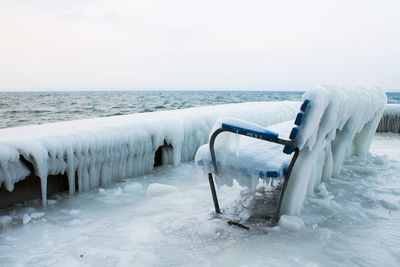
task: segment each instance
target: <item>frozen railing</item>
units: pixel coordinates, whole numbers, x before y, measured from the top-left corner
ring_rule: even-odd
[[[70,194],[74,193],[76,187],[81,191],[87,191],[102,185],[107,185],[114,180],[141,175],[151,171],[154,166],[156,154],[161,154],[162,162],[176,165],[183,161],[193,160],[196,151],[199,146],[207,142],[208,136],[212,126],[220,116],[233,116],[267,126],[291,119],[296,113],[299,107],[300,102],[287,101],[283,102],[259,102],[202,107],[170,111],[147,113],[55,123],[4,129],[0,129],[0,185],[9,191],[13,190],[15,183],[26,178],[31,173],[40,178],[42,199],[45,206],[47,195],[47,180],[49,175],[67,174]]]
[[[385,132],[400,133],[400,105],[398,104],[388,104],[386,107],[379,124],[377,130],[377,132]]]

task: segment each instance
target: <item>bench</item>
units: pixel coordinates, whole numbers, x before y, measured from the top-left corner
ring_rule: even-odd
[[[237,173],[246,178],[246,176],[254,176],[266,180],[280,179],[281,183],[278,201],[272,218],[273,222],[278,222],[279,218],[282,201],[289,178],[293,167],[299,154],[299,150],[296,143],[296,137],[301,129],[300,127],[307,116],[310,100],[306,99],[302,104],[299,112],[296,117],[294,122],[295,126],[291,130],[288,138],[281,138],[279,134],[264,127],[248,122],[232,118],[225,118],[218,122],[212,131],[209,143],[200,147],[196,154],[195,160],[197,165],[205,169],[208,173],[208,177],[214,205],[216,213],[221,213],[215,188],[213,174],[222,176],[221,172],[226,171],[223,175],[229,175],[233,173]],[[215,141],[218,135],[224,132],[229,132],[238,135],[246,136],[269,142],[264,145],[241,144],[236,151],[232,151],[225,160],[218,160],[215,148]],[[249,149],[249,145],[254,146]]]

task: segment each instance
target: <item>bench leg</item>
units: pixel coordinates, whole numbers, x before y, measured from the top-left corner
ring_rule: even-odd
[[[282,186],[278,201],[278,204],[275,213],[274,217],[274,221],[276,224],[279,220],[280,216],[280,211],[283,199],[284,194],[288,183],[289,177],[290,179],[291,172],[296,161],[298,157],[299,153],[299,149],[297,147],[295,150],[295,153],[288,167],[287,173],[286,174],[284,178],[284,182]]]
[[[215,210],[217,214],[221,213],[218,202],[217,196],[213,179],[212,173],[209,173],[208,176],[210,187],[214,204]]]

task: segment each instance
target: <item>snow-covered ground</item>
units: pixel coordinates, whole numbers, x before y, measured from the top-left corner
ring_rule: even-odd
[[[370,156],[363,159],[352,158],[345,162],[341,173],[326,183],[321,184],[314,196],[308,197],[301,214],[298,224],[272,228],[261,218],[251,218],[243,223],[250,227],[249,231],[227,223],[227,219],[238,219],[243,206],[251,208],[255,201],[262,201],[264,193],[258,192],[252,202],[246,191],[236,185],[232,188],[224,187],[219,190],[220,203],[226,214],[218,218],[214,213],[207,179],[191,162],[175,168],[169,166],[158,168],[148,175],[114,183],[110,186],[70,197],[66,195],[58,195],[51,198],[46,208],[41,207],[40,200],[32,201],[24,205],[1,211],[1,215],[6,215],[11,217],[1,217],[4,229],[0,229],[0,266],[164,266],[168,265],[213,266],[398,266],[400,262],[400,161],[400,134],[376,134],[373,140]],[[293,229],[301,225],[304,220],[304,227]]]

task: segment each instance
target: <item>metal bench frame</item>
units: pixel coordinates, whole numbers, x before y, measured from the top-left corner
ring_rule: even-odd
[[[209,144],[210,151],[215,175],[218,175],[218,170],[216,157],[214,148],[214,144],[217,136],[223,132],[229,132],[262,140],[279,144],[285,146],[283,153],[289,154],[294,153],[287,169],[283,176],[284,181],[280,191],[278,202],[272,220],[273,224],[279,221],[280,212],[283,198],[293,167],[299,155],[299,149],[296,145],[295,137],[296,137],[299,129],[294,127],[289,137],[291,140],[282,139],[278,137],[278,134],[267,130],[260,132],[248,130],[240,127],[233,127],[227,124],[222,123],[222,126],[213,132],[210,139]],[[208,176],[211,192],[216,213],[219,214],[221,213],[216,192],[212,173],[209,171]],[[305,100],[301,107],[301,112],[296,116],[295,125],[299,125],[303,122],[304,113],[310,101],[309,100]]]

